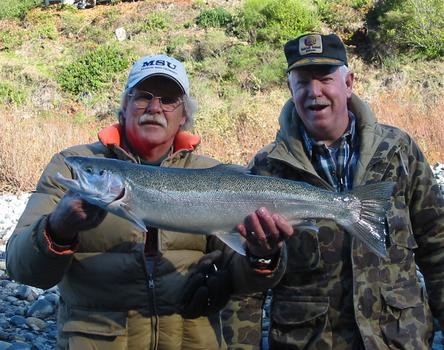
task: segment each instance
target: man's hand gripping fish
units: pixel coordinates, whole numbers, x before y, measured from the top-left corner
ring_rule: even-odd
[[[66,157],[66,162],[72,169],[76,179],[68,179],[57,173],[57,180],[65,187],[80,194],[83,199],[108,211],[131,221],[144,230],[148,226],[175,231],[209,235],[215,235],[238,253],[245,254],[244,239],[236,232],[236,225],[243,222],[245,218],[260,207],[266,207],[270,212],[282,214],[292,225],[311,219],[333,219],[348,232],[362,241],[377,255],[382,256],[386,255],[385,236],[385,211],[395,183],[385,182],[362,186],[349,192],[339,193],[320,189],[303,182],[294,181],[273,177],[250,175],[240,167],[231,165],[220,165],[205,169],[186,169],[160,167],[141,165],[114,159],[74,156]]]

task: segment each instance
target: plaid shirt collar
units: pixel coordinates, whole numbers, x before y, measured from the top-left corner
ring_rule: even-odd
[[[347,130],[338,141],[338,146],[333,148],[328,147],[324,144],[316,141],[309,135],[303,123],[299,123],[300,132],[302,136],[305,150],[317,173],[329,183],[339,192],[352,188],[353,184],[353,175],[355,166],[359,155],[358,148],[358,144],[356,128],[356,118],[349,110],[349,116],[350,122]]]

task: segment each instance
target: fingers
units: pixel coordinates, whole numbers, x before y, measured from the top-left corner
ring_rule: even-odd
[[[294,230],[293,228],[285,218],[278,214],[273,214],[272,216],[277,227],[280,233],[281,238],[285,240],[289,238],[294,234]]]
[[[248,242],[250,250],[260,253],[262,255],[271,254],[277,250],[282,245],[282,241],[289,238],[293,233],[293,228],[284,217],[278,214],[272,214],[265,208],[260,208],[246,218],[245,223],[237,226],[238,231]]]
[[[254,232],[259,244],[263,245],[267,243],[267,241],[272,242],[276,242],[279,237],[279,231],[271,215],[266,208],[260,208],[254,213],[250,215],[246,218],[246,225],[249,232]]]

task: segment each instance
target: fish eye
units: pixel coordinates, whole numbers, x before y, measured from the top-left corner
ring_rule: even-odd
[[[89,166],[85,168],[85,172],[89,174],[92,174],[93,172],[93,168]]]

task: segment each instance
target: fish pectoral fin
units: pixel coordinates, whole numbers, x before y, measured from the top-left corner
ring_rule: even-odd
[[[229,233],[225,232],[214,232],[212,234],[219,238],[219,239],[239,254],[244,256],[246,255],[245,244],[245,239],[237,232],[233,232]]]
[[[108,207],[109,211],[130,221],[138,228],[144,231],[146,231],[146,226],[142,219],[141,219],[136,215],[134,213],[129,206],[125,203],[121,202],[117,203],[118,202],[113,202]]]

